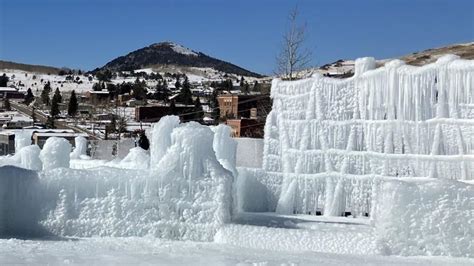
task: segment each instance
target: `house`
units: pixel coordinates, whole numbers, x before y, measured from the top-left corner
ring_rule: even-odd
[[[184,105],[176,104],[173,111],[169,105],[142,106],[140,106],[135,108],[135,120],[138,122],[156,122],[160,120],[164,116],[173,114],[179,116],[182,121],[192,120],[191,112],[192,114],[194,106],[188,106]]]
[[[53,137],[63,138],[67,140],[71,143],[72,146],[75,146],[75,138],[79,136],[81,136],[87,139],[88,139],[88,135],[84,133],[75,133],[74,131],[70,130],[65,130],[62,132],[47,130],[42,130],[38,131],[33,131],[32,138],[33,144],[35,144],[42,148],[48,138]]]
[[[232,136],[237,138],[241,137],[254,138],[264,138],[264,129],[265,121],[261,121],[256,119],[247,119],[229,119],[224,123],[232,128]]]
[[[96,91],[91,90],[86,92],[86,97],[87,97],[90,104],[95,106],[102,105],[106,105],[110,103],[110,95],[109,91],[106,90]]]
[[[218,98],[220,113],[220,117],[236,119],[241,118],[251,118],[266,117],[266,114],[270,111],[271,107],[271,100],[269,94],[261,95],[252,95],[230,94],[220,94]]]
[[[5,156],[3,155],[14,154],[15,152],[15,133],[11,131],[2,131],[4,132],[0,132],[0,155]]]
[[[0,98],[5,99],[19,100],[23,100],[25,96],[25,94],[24,93],[19,91],[18,89],[9,87],[0,87]]]

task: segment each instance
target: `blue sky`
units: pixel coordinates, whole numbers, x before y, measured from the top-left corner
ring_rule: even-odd
[[[394,57],[421,50],[453,43],[474,41],[474,1],[462,0],[444,0],[332,1],[318,1],[242,0],[238,1],[196,0],[153,1],[149,0],[0,0],[0,59],[25,63],[40,64],[89,70],[102,65],[114,58],[153,43],[169,40],[220,59],[226,60],[253,71],[266,74],[272,73],[289,10],[297,3],[300,10],[300,19],[308,24],[308,45],[314,49],[313,64],[319,65],[343,58],[354,58],[364,56],[373,56],[377,58]]]

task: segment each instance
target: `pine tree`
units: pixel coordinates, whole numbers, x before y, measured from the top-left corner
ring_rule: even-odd
[[[59,90],[59,88],[56,88],[55,92],[53,96],[53,102],[55,99],[57,103],[62,103],[62,96]]]
[[[204,113],[200,100],[199,96],[195,99],[193,111],[195,112],[194,116],[194,120],[200,122],[202,121],[204,117]]]
[[[9,80],[9,78],[4,72],[2,76],[0,76],[0,87],[7,87],[8,82]]]
[[[27,93],[24,100],[24,103],[27,105],[31,104],[32,101],[33,103],[34,97],[34,96],[32,92],[31,88],[28,88]]]
[[[150,143],[147,137],[144,132],[141,132],[140,135],[140,137],[138,141],[138,146],[145,150],[148,150],[150,145]]]
[[[180,102],[186,105],[191,105],[193,104],[192,93],[190,89],[190,85],[187,77],[186,76],[178,97],[179,101]]]
[[[51,108],[50,113],[53,118],[53,119],[57,117],[60,113],[59,106],[58,97],[53,97],[51,105]]]
[[[41,99],[44,105],[48,106],[50,105],[50,98],[51,88],[49,80],[45,85],[41,94]]]
[[[70,97],[68,107],[68,115],[72,117],[73,117],[77,114],[78,108],[78,103],[76,95],[74,90],[73,90]]]
[[[4,101],[4,109],[8,111],[11,111],[11,107],[10,102],[8,98],[5,98]]]

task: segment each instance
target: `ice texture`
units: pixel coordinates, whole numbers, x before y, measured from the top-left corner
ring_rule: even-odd
[[[474,200],[474,185],[443,179],[438,179],[421,182],[393,181],[384,182],[377,199],[376,224],[379,250],[387,255],[423,255],[467,257],[474,257],[473,218],[474,212],[473,208]]]
[[[474,61],[460,59],[456,56],[448,55],[440,58],[437,62],[420,67],[410,66],[399,60],[388,62],[382,67],[371,70],[375,66],[373,58],[356,59],[356,76],[345,79],[336,79],[315,75],[311,78],[297,81],[284,81],[275,79],[272,84],[271,94],[273,106],[265,124],[263,167],[268,176],[282,175],[276,211],[283,214],[300,213],[322,213],[329,216],[342,215],[347,211],[357,215],[371,215],[373,195],[377,193],[377,183],[387,178],[417,177],[422,178],[441,178],[457,180],[474,180]]]
[[[236,157],[237,143],[231,136],[231,128],[226,125],[222,124],[213,128],[214,134],[213,148],[215,152],[216,156],[218,160],[224,168],[230,171],[236,178],[237,176],[236,161]]]
[[[38,145],[31,145],[24,147],[19,151],[19,155],[22,168],[39,171],[42,170],[42,162],[40,158],[40,154],[41,150]]]
[[[17,153],[24,147],[31,145],[31,133],[27,131],[23,130],[22,130],[15,133],[15,152]]]
[[[168,148],[171,146],[171,134],[174,128],[175,128],[180,124],[179,117],[175,116],[166,116],[161,118],[159,122],[153,125],[152,133],[151,144],[150,148],[151,156],[150,164],[151,168],[155,168],[166,153]]]
[[[72,159],[81,159],[81,157],[87,156],[87,146],[88,146],[86,137],[81,136],[77,136],[79,137],[75,137],[75,146],[73,151],[71,152],[70,157]]]
[[[70,159],[71,145],[66,139],[62,138],[54,137],[49,137],[46,141],[40,153],[40,158],[43,164],[43,170],[47,170],[62,167],[69,168]]]
[[[143,149],[140,147],[136,147],[131,149],[130,150],[126,157],[120,161],[121,162],[115,163],[113,160],[109,165],[121,168],[130,169],[148,169],[150,165],[150,156],[147,151]]]

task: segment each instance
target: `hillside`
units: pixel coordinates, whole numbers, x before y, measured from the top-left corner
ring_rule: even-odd
[[[0,69],[4,69],[4,70],[8,69],[13,70],[20,70],[28,72],[32,72],[46,74],[57,74],[62,69],[55,67],[50,66],[36,65],[19,63],[8,61],[4,61],[0,60]]]
[[[127,71],[148,68],[156,68],[161,69],[170,67],[179,68],[185,67],[200,68],[209,68],[226,73],[242,76],[255,77],[261,77],[261,75],[242,68],[233,64],[209,56],[203,53],[194,51],[181,45],[170,42],[163,42],[153,44],[147,47],[142,48],[132,52],[124,56],[121,56],[109,62],[102,67],[94,70],[93,72],[99,71],[107,69],[113,71]]]

